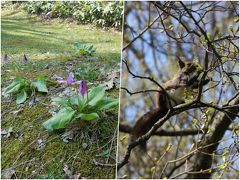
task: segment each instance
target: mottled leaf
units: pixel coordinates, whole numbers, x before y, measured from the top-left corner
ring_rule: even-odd
[[[49,131],[53,131],[59,129],[65,128],[67,124],[68,125],[73,119],[73,117],[76,112],[76,111],[70,108],[64,108],[62,109],[56,114],[51,118],[45,122],[43,124],[45,128]]]
[[[76,118],[77,120],[79,118],[85,120],[92,120],[100,117],[99,116],[97,113],[91,113],[87,114],[81,113],[77,115]]]
[[[105,89],[103,87],[99,86],[91,90],[88,96],[88,102],[89,102],[88,104],[92,106],[93,106],[104,97],[105,91]]]
[[[25,90],[23,88],[19,94],[18,92],[16,99],[16,103],[19,104],[23,103],[27,98],[27,94]]]

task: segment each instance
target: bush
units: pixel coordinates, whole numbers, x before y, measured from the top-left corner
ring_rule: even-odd
[[[114,27],[120,29],[121,29],[121,24],[123,12],[123,3],[121,2],[100,2],[90,1],[68,2],[58,2],[36,1],[31,1],[33,2],[29,2],[25,3],[24,8],[28,13],[33,14],[41,14],[46,15],[53,18],[59,17],[62,18],[67,18],[69,17],[74,19],[84,24],[92,23],[93,24],[97,26],[104,27]]]

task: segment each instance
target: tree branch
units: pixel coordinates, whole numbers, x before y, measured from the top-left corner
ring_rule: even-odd
[[[219,118],[216,118],[212,129],[216,129],[213,132],[206,135],[202,142],[201,142],[200,146],[205,146],[209,144],[214,144],[212,145],[202,149],[201,152],[196,153],[196,162],[194,163],[193,170],[191,170],[199,173],[192,173],[187,176],[187,178],[193,179],[197,178],[201,179],[210,178],[211,174],[211,171],[205,171],[203,170],[211,169],[212,161],[212,156],[206,155],[208,154],[212,154],[217,148],[219,144],[219,140],[221,140],[229,126],[232,122],[232,120],[236,118],[238,113],[239,113],[239,106],[236,107],[231,109],[230,109]],[[236,98],[232,103],[231,101],[230,105],[237,105],[239,101],[239,98]]]
[[[170,131],[162,130],[154,132],[153,135],[158,136],[182,136],[195,135],[203,133],[201,130],[193,129],[187,129],[183,130],[175,131]],[[127,125],[119,124],[119,131],[126,133],[131,133],[132,129],[132,127]]]

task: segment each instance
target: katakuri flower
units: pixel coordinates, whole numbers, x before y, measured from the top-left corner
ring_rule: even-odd
[[[79,85],[79,89],[78,89],[80,94],[83,96],[87,93],[87,82],[85,80],[81,80]]]
[[[67,80],[65,80],[59,79],[62,77],[58,77],[59,80],[56,80],[60,83],[67,84],[69,87],[71,85],[80,83],[80,81],[76,81],[75,83],[74,78],[74,74],[71,72],[70,72],[67,78]]]
[[[23,62],[26,63],[28,62],[28,58],[27,58],[26,54],[23,54]]]
[[[8,60],[8,56],[9,55],[5,54],[2,59],[3,62],[7,62]]]
[[[71,85],[74,84],[74,74],[71,72],[70,72],[67,79],[66,83],[67,85]]]

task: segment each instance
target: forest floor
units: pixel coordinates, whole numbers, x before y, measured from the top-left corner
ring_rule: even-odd
[[[16,96],[2,96],[1,103],[1,132],[8,132],[1,135],[1,158],[2,178],[49,178],[53,179],[70,178],[115,178],[116,145],[118,114],[118,107],[110,111],[105,111],[98,121],[87,123],[70,125],[63,131],[56,133],[49,133],[41,124],[51,117],[50,111],[52,106],[51,101],[52,97],[64,90],[64,86],[57,83],[48,84],[48,94],[42,95],[37,95],[37,103],[32,103],[32,98],[28,98],[23,104],[16,105]],[[1,72],[2,89],[11,83],[16,76],[34,80],[38,74],[42,74],[53,81],[54,76],[58,76],[67,77],[69,72],[74,72],[75,76],[77,80],[86,79],[90,87],[96,86],[100,84],[107,84],[108,88],[107,95],[111,97],[118,98],[119,94],[119,87],[111,85],[112,79],[117,77],[113,74],[119,71],[119,67],[121,55],[121,33],[110,29],[107,31],[88,25],[80,25],[70,20],[55,19],[51,20],[43,19],[37,16],[29,15],[23,11],[18,9],[2,9],[2,35],[2,55],[7,54],[10,56],[8,62],[2,63]],[[74,50],[73,43],[78,42],[85,44],[92,44],[96,49],[96,53],[92,56],[84,56],[78,57],[74,56]],[[23,63],[23,54],[27,54],[28,62]]]

